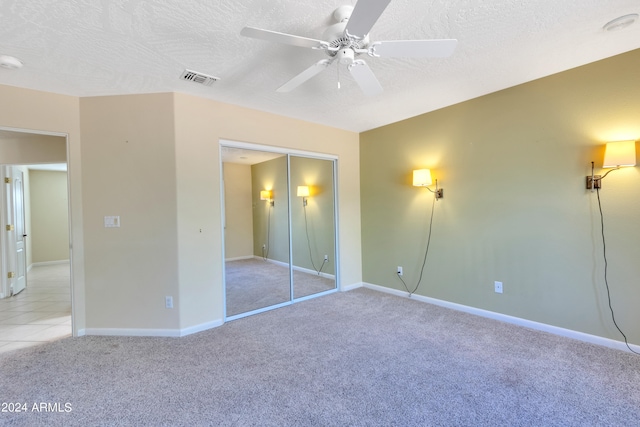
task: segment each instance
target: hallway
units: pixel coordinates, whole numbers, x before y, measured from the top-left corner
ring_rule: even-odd
[[[71,314],[70,269],[69,263],[35,266],[28,272],[26,289],[17,295],[0,301],[0,352],[5,352],[63,338],[71,335]]]

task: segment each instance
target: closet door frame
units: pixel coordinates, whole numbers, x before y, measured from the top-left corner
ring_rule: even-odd
[[[279,308],[320,296],[336,292],[340,289],[339,237],[338,196],[338,157],[334,155],[266,145],[219,139],[221,202],[220,200],[221,212],[222,262],[224,284],[223,288],[224,294],[224,315],[225,321],[230,321]],[[328,161],[332,161],[333,196],[334,252],[333,256],[335,260],[334,268],[335,282],[334,288],[294,299],[293,263],[292,234],[292,210],[291,203],[288,203],[289,273],[289,283],[290,297],[289,301],[284,302],[238,314],[227,316],[227,298],[225,258],[225,197],[222,154],[222,147],[226,147],[282,154],[287,156],[287,185],[289,201],[294,190],[291,185],[291,156],[295,156]]]

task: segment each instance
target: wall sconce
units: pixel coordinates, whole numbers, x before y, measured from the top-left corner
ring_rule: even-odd
[[[435,191],[428,187],[433,184],[432,183],[431,173],[429,169],[420,169],[413,171],[413,186],[424,187],[430,191],[435,194],[436,200],[443,198],[443,189],[438,188],[437,178],[435,181],[435,187],[436,185]]]
[[[308,199],[310,193],[309,188],[308,186],[298,186],[297,189],[297,196],[303,198],[303,206],[307,206],[307,197]]]
[[[610,142],[606,144],[604,157],[603,168],[612,168],[608,172],[603,175],[594,175],[594,162],[591,162],[592,166],[592,174],[586,177],[586,188],[591,190],[600,189],[602,179],[608,175],[611,171],[616,170],[622,167],[635,166],[636,162],[635,141],[619,141],[617,142]]]
[[[274,201],[271,196],[271,191],[267,190],[261,190],[260,193],[260,200],[265,201],[269,201],[270,205],[273,206],[274,206]]]

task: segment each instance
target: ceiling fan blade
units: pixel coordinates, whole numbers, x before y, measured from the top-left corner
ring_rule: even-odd
[[[277,92],[289,92],[296,88],[300,85],[318,74],[328,67],[333,61],[327,59],[323,59],[305,70],[299,74],[277,89]]]
[[[313,48],[323,48],[329,45],[326,42],[319,40],[293,35],[267,30],[250,27],[245,27],[241,30],[240,34],[246,37],[254,38],[263,40],[291,45],[300,47]]]
[[[451,55],[457,46],[457,39],[435,39],[433,40],[417,40],[395,41],[386,41],[376,42],[371,45],[370,49],[372,56],[387,57],[422,58],[447,57]]]
[[[356,60],[347,67],[356,82],[364,93],[369,96],[377,95],[383,92],[383,88],[380,84],[370,68],[363,60]]]
[[[350,36],[360,39],[364,38],[369,32],[390,2],[392,0],[359,0],[356,4],[347,23],[345,30]]]

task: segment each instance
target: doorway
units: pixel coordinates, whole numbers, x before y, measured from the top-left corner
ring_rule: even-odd
[[[299,301],[337,291],[338,286],[337,245],[336,162],[334,157],[241,143],[221,142],[222,176],[223,185],[225,270],[225,319],[231,320],[284,306]]]
[[[1,244],[3,256],[0,289],[0,323],[3,334],[0,338],[0,351],[26,344],[51,340],[72,334],[71,298],[72,294],[71,277],[69,197],[67,169],[67,139],[64,135],[36,133],[25,130],[0,128],[0,154],[4,184],[2,191],[2,228],[6,228]],[[20,204],[24,205],[24,213],[18,214]]]

